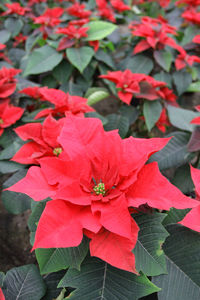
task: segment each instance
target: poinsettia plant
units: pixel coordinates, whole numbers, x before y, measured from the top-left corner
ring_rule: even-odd
[[[17,239],[17,253],[23,253],[24,263],[20,264],[17,259],[12,259],[8,267],[0,263],[0,300],[9,299],[57,300],[70,299],[78,300],[119,299],[197,300],[200,296],[200,238],[199,205],[200,189],[199,185],[200,173],[200,102],[198,97],[200,90],[200,37],[199,33],[200,19],[200,0],[148,0],[88,0],[83,1],[45,0],[19,0],[0,3],[0,170],[3,186],[1,196],[5,214],[9,214],[9,219],[17,217],[22,227],[28,227],[31,242],[20,243],[17,228],[14,228]],[[3,244],[3,253],[11,247]],[[26,257],[25,247],[31,258]]]

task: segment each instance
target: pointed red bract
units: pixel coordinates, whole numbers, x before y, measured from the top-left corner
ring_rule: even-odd
[[[109,132],[104,131],[100,120],[74,117],[70,116],[65,122],[58,140],[63,150],[64,157],[46,157],[39,160],[40,166],[30,168],[26,177],[7,190],[25,193],[37,201],[49,197],[53,200],[48,202],[38,224],[34,248],[71,247],[77,246],[82,241],[83,233],[90,238],[90,249],[91,255],[99,257],[114,266],[121,269],[136,273],[134,255],[132,251],[137,241],[138,227],[130,214],[136,209],[140,211],[140,205],[147,204],[152,207],[160,209],[195,207],[197,202],[185,196],[164,177],[160,173],[155,162],[145,166],[145,164],[151,155],[165,146],[169,139],[136,139],[132,137],[122,140],[116,130]]]

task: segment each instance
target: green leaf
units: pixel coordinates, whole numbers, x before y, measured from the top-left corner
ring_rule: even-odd
[[[21,193],[17,193],[10,191],[3,191],[2,194],[2,200],[5,207],[10,213],[17,214],[21,213],[25,211],[31,207],[31,199],[30,197],[26,195]],[[24,178],[27,172],[27,170],[20,170],[13,175],[6,181],[4,182],[3,187],[4,189],[9,187],[17,182],[23,178]]]
[[[96,112],[87,112],[89,113],[85,113],[85,117],[88,118],[96,118],[100,119],[103,125],[105,125],[108,121],[106,117],[104,117],[98,113]]]
[[[162,275],[153,278],[153,282],[163,289],[158,293],[158,300],[186,300],[190,299],[195,300],[199,300],[200,298],[200,234],[183,227],[175,225],[171,225],[166,228],[170,234],[163,246],[167,261],[167,265],[168,275]]]
[[[21,19],[17,18],[8,18],[6,19],[4,24],[6,29],[10,32],[12,37],[13,37],[17,36],[20,32],[24,24],[23,23]]]
[[[191,83],[187,89],[187,92],[200,92],[200,81],[195,82]]]
[[[79,300],[77,299],[86,300],[90,299],[95,300],[108,300],[106,299],[113,300],[117,299],[124,300],[135,300],[139,298],[150,294],[159,290],[159,289],[149,281],[145,275],[138,276],[129,272],[124,271],[113,267],[104,262],[99,260],[95,258],[89,258],[82,264],[80,272],[74,269],[70,269],[63,278],[59,284],[59,287],[72,287],[77,289],[68,296],[69,299]]]
[[[101,49],[99,49],[98,52],[95,53],[95,57],[97,60],[102,62],[113,69],[115,69],[115,64],[111,56],[112,55],[110,55]]]
[[[190,168],[188,164],[182,166],[177,169],[176,168],[175,174],[171,182],[177,187],[185,194],[189,193],[190,194],[193,190],[194,192],[194,185],[191,177]]]
[[[199,28],[194,26],[187,26],[185,30],[184,31],[184,36],[181,42],[182,47],[183,46],[187,44],[192,42],[192,40],[195,36],[195,35],[199,34]]]
[[[163,81],[167,83],[167,86],[172,87],[172,76],[170,74],[163,71],[159,72],[161,73],[157,73],[153,76],[156,80],[161,81]]]
[[[136,55],[129,57],[123,61],[122,61],[120,65],[122,70],[129,69],[134,73],[143,73],[149,75],[152,70],[154,65],[152,60],[146,56],[145,55],[139,54],[140,55]]]
[[[25,50],[28,54],[37,43],[40,38],[41,40],[42,34],[41,32],[39,35],[35,35],[34,31],[31,35],[29,35],[25,43]]]
[[[94,50],[90,47],[84,46],[85,47],[77,48],[68,48],[66,51],[67,56],[69,60],[72,64],[75,67],[82,73],[86,67],[87,67],[91,60],[94,54]]]
[[[178,108],[171,105],[167,105],[169,106],[167,107],[169,119],[172,125],[180,129],[192,132],[194,130],[195,126],[196,125],[190,124],[191,120],[200,115],[198,112],[193,112],[193,111],[181,108]]]
[[[120,107],[119,112],[122,116],[124,116],[129,119],[129,125],[133,124],[137,119],[139,115],[139,111],[136,107],[125,105]]]
[[[108,122],[104,125],[104,129],[107,131],[112,131],[110,130],[118,129],[119,131],[119,135],[123,138],[125,137],[128,132],[129,128],[129,119],[127,117],[120,115],[115,114],[111,114],[106,116],[108,120]]]
[[[2,287],[3,283],[3,281],[5,274],[2,272],[0,272],[0,287]]]
[[[100,88],[96,88],[88,97],[88,99],[87,104],[91,106],[92,105],[93,105],[98,102],[108,97],[109,95],[108,91],[105,89]]]
[[[24,169],[25,167],[26,166],[15,162],[9,161],[0,161],[0,173],[3,174],[12,173],[21,169]]]
[[[8,30],[4,29],[2,30],[0,30],[0,43],[5,44],[10,38],[11,34]]]
[[[100,40],[106,37],[112,33],[117,27],[117,26],[112,23],[103,21],[93,21],[86,24],[85,27],[89,27],[89,29],[87,32],[88,37],[86,37],[85,41],[91,41]]]
[[[29,229],[31,232],[35,232],[37,228],[37,224],[46,205],[46,203],[45,201],[41,201],[39,202],[33,202],[31,209],[32,209],[32,212],[28,220],[28,225]]]
[[[168,51],[162,50],[158,50],[160,51],[154,51],[154,57],[156,61],[165,71],[169,72],[170,70],[173,59],[172,53]]]
[[[57,286],[62,277],[64,276],[65,272],[66,271],[61,271],[59,272],[51,273],[45,276],[44,277],[44,281],[47,288],[47,290],[45,296],[41,299],[44,300],[52,300],[59,296],[60,293],[62,289],[57,288]],[[63,298],[64,300],[64,297]]]
[[[28,114],[26,114],[22,117],[21,121],[25,123],[36,123],[41,122],[40,120],[36,119],[33,118],[39,113],[39,112],[43,110],[44,109],[38,109]]]
[[[0,152],[0,160],[4,160],[12,158],[14,155],[21,147],[24,143],[21,139],[17,138],[10,144],[10,145]]]
[[[40,300],[44,295],[46,291],[46,288],[43,280],[36,266],[34,265],[26,265],[20,267],[14,268],[10,270],[7,272],[3,283],[3,287],[6,299],[13,300],[19,299],[20,300]]]
[[[67,83],[71,75],[73,70],[73,66],[65,60],[62,60],[60,64],[55,67],[52,72],[52,74],[59,83],[60,85],[63,84]]]
[[[188,88],[192,81],[192,76],[188,72],[181,70],[182,71],[177,71],[173,73],[173,80],[177,90],[179,96],[185,92]]]
[[[159,120],[161,112],[162,112],[162,106],[159,100],[154,100],[156,101],[146,101],[144,102],[143,111],[145,119],[145,123],[146,123],[148,131],[152,131],[151,130],[154,126],[157,121]]]
[[[35,250],[37,260],[39,265],[41,274],[44,274],[52,272],[56,272],[63,269],[69,268],[74,268],[80,270],[80,266],[82,262],[86,256],[88,251],[88,241],[84,238],[82,242],[78,247],[60,248],[38,249]]]
[[[184,164],[190,160],[191,159],[191,155],[187,150],[187,146],[189,139],[190,135],[188,133],[182,132],[174,132],[169,135],[166,137],[172,136],[172,138],[164,148],[150,157],[149,162],[157,161],[159,166],[160,170],[167,169],[172,167],[176,167]]]
[[[166,217],[163,221],[162,224],[165,226],[171,224],[175,224],[181,221],[191,209],[179,209],[171,208],[169,212],[167,212],[167,216]]]
[[[50,71],[56,66],[59,64],[63,57],[62,54],[60,54],[54,49],[47,45],[46,45],[42,47],[34,50],[33,51],[30,55],[26,68],[23,75],[26,76],[32,74],[38,74]]]
[[[138,272],[141,271],[148,276],[153,276],[162,274],[166,272],[166,266],[165,257],[164,253],[162,249],[162,244],[164,243],[165,239],[169,234],[161,224],[166,215],[159,213],[155,213],[147,216],[147,214],[134,215],[134,218],[138,225],[140,229],[138,239],[136,246],[133,250],[136,260],[136,268]]]

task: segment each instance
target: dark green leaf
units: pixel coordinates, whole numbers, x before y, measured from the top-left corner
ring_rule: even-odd
[[[171,224],[175,224],[181,221],[191,209],[179,209],[171,208],[169,212],[167,212],[167,216],[166,217],[163,221],[162,224],[165,226]]]
[[[52,74],[59,83],[60,84],[65,84],[69,79],[71,75],[73,70],[73,66],[65,60],[62,60],[60,64],[55,67],[52,72]]]
[[[44,274],[52,272],[56,272],[63,269],[69,268],[74,268],[80,270],[80,266],[82,262],[86,256],[88,251],[88,241],[84,238],[82,242],[79,246],[75,247],[65,248],[58,248],[40,249],[36,249],[36,256],[40,269],[41,274]]]
[[[159,100],[154,100],[156,101],[146,101],[144,102],[143,111],[145,119],[145,123],[146,123],[148,131],[152,131],[151,130],[154,126],[157,121],[159,120],[161,112],[162,112],[162,106]]]
[[[96,112],[87,112],[89,113],[85,113],[85,117],[88,118],[97,118],[101,120],[103,125],[105,125],[108,121],[106,117],[104,117],[98,113]]]
[[[38,202],[33,202],[32,205],[31,210],[32,208],[32,212],[28,220],[28,226],[30,231],[32,232],[36,231],[37,227],[37,224],[45,207],[46,203],[45,201],[42,201]]]
[[[192,77],[191,74],[185,71],[181,70],[182,71],[177,71],[173,73],[173,80],[177,90],[179,96],[185,92],[188,88],[192,81]]]
[[[148,75],[152,70],[153,68],[153,61],[149,58],[146,56],[139,54],[140,55],[135,55],[127,58],[125,61],[121,62],[121,68],[122,70],[129,69],[134,73],[143,73]]]
[[[25,167],[25,165],[20,164],[10,161],[0,161],[0,173],[3,174],[12,173],[21,169],[24,169]]]
[[[161,81],[162,81],[166,82],[167,86],[172,87],[172,76],[169,74],[163,71],[159,72],[161,73],[157,73],[153,76],[156,80]]]
[[[2,194],[2,200],[5,207],[10,213],[17,214],[21,213],[27,210],[28,209],[30,209],[31,203],[31,199],[30,197],[26,195],[21,193],[17,193],[9,191],[3,191]],[[20,170],[13,175],[6,181],[4,182],[3,187],[4,189],[9,187],[17,182],[23,178],[24,178],[27,172],[27,170]]]
[[[8,30],[4,29],[2,30],[0,30],[0,43],[5,44],[10,38],[11,34]]]
[[[168,235],[168,233],[165,229],[161,224],[166,215],[159,213],[155,213],[150,215],[145,214],[135,215],[134,218],[138,225],[140,229],[138,239],[136,246],[133,251],[135,255],[136,259],[136,268],[138,272],[141,271],[148,276],[152,276],[159,275],[166,272],[166,265],[164,253],[162,249],[162,245]]]
[[[115,65],[113,60],[111,56],[111,55],[108,54],[101,49],[95,54],[95,57],[97,60],[102,62],[113,69],[115,69]]]
[[[47,71],[51,71],[53,68],[59,64],[63,57],[62,54],[59,53],[54,49],[47,45],[46,45],[42,47],[34,50],[33,51],[30,55],[26,68],[23,75],[27,76],[31,74],[38,74],[43,73]]]
[[[176,168],[175,174],[172,180],[172,183],[180,189],[184,194],[188,193],[190,194],[193,190],[194,192],[194,185],[192,179],[191,180],[190,168],[188,164],[182,166],[177,169]]]
[[[84,46],[85,47],[77,48],[68,48],[66,51],[67,56],[69,60],[72,64],[75,67],[82,73],[86,67],[87,67],[91,60],[94,54],[94,50],[90,47]]]
[[[164,148],[150,157],[149,162],[157,161],[160,169],[161,170],[182,165],[189,161],[191,159],[191,155],[187,150],[187,144],[190,136],[188,133],[182,132],[174,132],[167,136],[172,136],[172,138]]]
[[[46,288],[43,280],[39,273],[38,268],[34,265],[26,265],[20,267],[14,268],[10,270],[7,272],[4,280],[3,285],[5,296],[6,299],[13,300],[40,300],[44,295],[46,291]]]
[[[5,274],[2,272],[0,272],[0,287],[2,287],[3,283],[3,281]]]
[[[74,269],[70,269],[63,278],[59,284],[59,287],[66,287],[71,286],[77,289],[70,294],[70,299],[79,300],[88,300],[90,299],[95,300],[99,299],[104,300],[135,300],[143,296],[150,294],[159,290],[159,289],[149,281],[145,275],[138,276],[129,272],[124,271],[113,267],[102,261],[98,260],[94,258],[89,258],[82,264],[80,272]]]
[[[193,112],[193,111],[181,108],[178,108],[171,105],[167,105],[169,106],[167,107],[169,119],[173,126],[174,126],[180,129],[185,130],[192,132],[194,130],[195,126],[196,125],[190,124],[190,123],[192,119],[200,115],[198,112]]]
[[[13,37],[17,36],[20,32],[24,24],[23,23],[21,19],[17,18],[8,18],[6,19],[4,24],[6,29],[10,32],[12,37]]]
[[[161,275],[157,277],[153,278],[153,282],[163,289],[158,293],[158,300],[186,300],[190,299],[195,300],[199,300],[200,298],[200,237],[199,233],[194,232],[184,227],[179,226],[175,225],[169,225],[167,228],[170,234],[163,246],[164,251],[166,255],[167,261],[167,267],[168,275]]]
[[[59,296],[60,293],[62,289],[61,288],[57,288],[57,286],[62,277],[64,276],[65,272],[66,271],[59,271],[61,272],[51,273],[49,274],[44,277],[44,281],[46,285],[47,289],[45,296],[41,299],[44,300],[52,300]]]
[[[171,52],[164,50],[160,50],[158,51],[154,51],[154,57],[156,61],[165,71],[169,72],[171,67],[171,64],[173,60],[173,56],[172,56]]]
[[[111,115],[107,115],[108,122],[104,125],[104,129],[107,131],[110,131],[115,129],[119,129],[119,135],[123,138],[125,137],[128,132],[129,128],[129,119],[126,117],[121,115],[113,114],[109,114]]]

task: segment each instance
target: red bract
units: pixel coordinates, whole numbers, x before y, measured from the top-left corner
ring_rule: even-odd
[[[174,3],[178,6],[181,5],[186,5],[190,7],[195,7],[200,5],[200,0],[179,0]]]
[[[195,118],[189,123],[193,124],[200,125],[200,116]],[[200,105],[199,105],[195,107],[197,111],[200,111]]]
[[[36,119],[50,115],[57,117],[63,117],[66,115],[74,114],[73,115],[83,116],[85,112],[95,111],[94,110],[94,109],[87,105],[87,99],[82,97],[76,96],[72,96],[67,93],[67,94],[60,90],[54,89],[49,89],[46,87],[41,88],[35,87],[31,87],[23,89],[19,92],[24,93],[36,99],[40,99],[42,101],[47,101],[51,103],[56,107],[54,108],[48,108],[41,111],[36,115],[35,119]]]
[[[19,35],[14,37],[15,41],[13,44],[13,47],[15,47],[19,45],[21,43],[23,43],[27,40],[28,36],[24,36],[21,32]]]
[[[0,289],[0,300],[5,300],[5,297],[1,288]]]
[[[18,2],[14,2],[11,4],[7,3],[4,5],[8,8],[7,11],[4,12],[0,15],[2,16],[11,15],[9,14],[25,15],[26,12],[30,10],[27,8],[22,7]]]
[[[6,128],[12,125],[18,120],[20,119],[24,111],[25,110],[19,107],[16,107],[11,104],[9,99],[5,99],[7,100],[2,100],[4,101],[0,103],[0,134],[1,136],[5,128]]]
[[[193,230],[200,232],[200,201],[199,204],[199,205],[191,210],[180,223],[181,224]],[[200,170],[195,168],[194,169],[191,165],[191,174],[193,182],[195,186],[196,195],[196,199],[199,201],[200,199]]]
[[[164,133],[166,132],[166,126],[170,126],[171,125],[168,118],[166,111],[166,110],[167,109],[163,108],[159,119],[156,123],[156,127],[161,131]]]
[[[67,13],[70,15],[74,16],[78,18],[88,18],[92,13],[91,11],[87,10],[85,10],[85,6],[84,4],[80,4],[77,2],[76,1],[73,5],[66,9]]]
[[[111,0],[110,2],[113,8],[120,12],[126,11],[131,9],[130,6],[129,6],[125,4],[124,3],[122,0]]]
[[[193,39],[192,42],[200,44],[200,35],[196,35]]]
[[[182,48],[180,51],[179,49],[180,53],[177,57],[175,61],[175,66],[177,70],[183,69],[183,68],[187,66],[187,65],[192,66],[195,62],[200,63],[200,57],[193,55],[188,55],[186,51]]]
[[[64,9],[60,7],[56,7],[52,8],[47,8],[45,12],[40,16],[33,19],[35,24],[41,24],[40,30],[43,34],[43,38],[47,39],[48,35],[52,33],[52,28],[60,24],[61,20],[59,19],[64,12]]]
[[[12,94],[15,90],[16,88],[16,84],[17,80],[13,78],[18,74],[22,71],[20,69],[16,69],[12,68],[9,69],[5,67],[1,67],[3,68],[0,71],[0,98],[6,98]]]
[[[108,4],[106,0],[96,0],[97,7],[98,11],[98,15],[99,15],[104,18],[112,22],[116,22],[116,20],[114,16],[114,12],[111,6],[109,5]]]
[[[167,88],[165,82],[155,80],[153,77],[143,74],[132,73],[129,69],[122,71],[110,72],[106,75],[101,75],[100,78],[104,78],[111,81],[115,83],[118,90],[118,95],[121,100],[127,104],[130,104],[131,100],[133,96],[137,98],[144,98],[148,100],[154,100],[160,97],[161,98],[174,102],[176,99],[176,97],[171,90]]]
[[[159,50],[164,48],[165,46],[169,46],[173,48],[178,50],[180,48],[179,47],[175,40],[167,35],[167,34],[171,34],[176,35],[176,28],[168,24],[166,20],[165,19],[161,17],[157,18],[143,17],[141,20],[141,22],[137,21],[132,22],[129,26],[129,27],[132,31],[132,35],[135,36],[144,37],[145,39],[140,41],[134,49],[133,53],[136,54],[150,48],[157,49]]]
[[[191,9],[186,10],[182,15],[183,18],[187,21],[197,25],[200,25],[200,12],[198,12],[193,8],[189,8]]]
[[[57,141],[57,137],[58,137],[61,131],[63,125],[64,119],[56,120],[49,115],[45,120],[43,124],[37,123],[32,123],[21,126],[15,129],[16,134],[23,140],[26,141],[28,140],[29,142],[22,146],[18,152],[14,156],[11,160],[24,164],[38,164],[38,159],[48,156],[57,156],[62,157],[62,149],[60,145]]]
[[[131,216],[129,209],[138,208],[144,204],[160,209],[168,210],[172,207],[180,208],[195,207],[197,202],[185,196],[164,177],[160,173],[156,162],[144,165],[151,155],[165,146],[169,139],[139,139],[131,137],[122,141],[117,131],[105,132],[100,121],[96,119],[70,117],[66,119],[58,141],[66,154],[65,159],[54,157],[43,158],[39,160],[41,167],[31,167],[25,177],[8,190],[27,194],[37,202],[50,196],[53,200],[48,202],[39,221],[33,248],[53,248],[78,246],[83,238],[83,233],[90,238],[90,253],[121,269],[136,273],[134,257],[132,251],[137,241],[137,236],[139,228]]]
[[[2,59],[6,61],[10,64],[12,64],[11,60],[3,53],[0,53],[0,59]],[[6,45],[0,43],[0,51],[5,49],[6,47]]]
[[[83,37],[87,37],[88,36],[86,32],[87,32],[89,28],[87,27],[81,27],[73,25],[68,25],[67,27],[63,28],[58,28],[56,32],[57,33],[66,35],[66,37],[62,38],[59,43],[57,50],[59,51],[71,47],[78,41]]]

